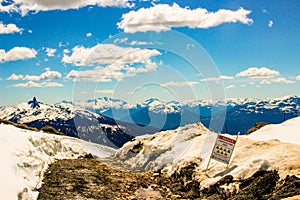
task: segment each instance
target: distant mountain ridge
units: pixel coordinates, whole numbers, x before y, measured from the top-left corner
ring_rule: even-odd
[[[199,100],[180,102],[175,101],[165,102],[155,98],[151,98],[139,104],[131,104],[123,100],[109,98],[105,97],[87,101],[85,102],[79,102],[79,106],[83,107],[94,112],[114,119],[142,125],[155,127],[161,130],[167,130],[174,129],[180,126],[201,121],[205,126],[210,127],[210,120],[220,118],[226,113],[226,116],[223,130],[213,130],[235,134],[238,132],[244,133],[257,122],[280,123],[283,121],[300,115],[300,97],[296,96],[286,96],[281,98],[267,98],[263,99],[253,98],[231,98],[224,100]]]
[[[33,109],[26,103],[22,103],[16,106],[0,107],[0,119],[8,120],[13,122],[26,124],[26,125],[40,129],[45,126],[51,126],[60,131],[71,136],[104,145],[117,148],[137,136],[148,134],[152,134],[164,130],[172,130],[184,125],[200,122],[212,130],[234,134],[240,131],[243,134],[257,122],[276,123],[280,123],[286,120],[300,115],[300,97],[296,96],[287,96],[282,98],[266,99],[227,99],[227,101],[220,100],[215,102],[203,100],[180,102],[173,101],[165,103],[156,98],[152,98],[140,104],[131,104],[121,100],[106,97],[77,103],[66,101],[61,102],[53,105],[49,104],[40,103],[40,108]],[[224,124],[220,124],[221,130],[215,130],[211,125],[211,121],[220,119],[224,118]]]

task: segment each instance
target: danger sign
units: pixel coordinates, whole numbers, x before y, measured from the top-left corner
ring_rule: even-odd
[[[222,162],[226,164],[229,164],[230,159],[236,142],[236,140],[220,135],[219,134],[211,155],[211,158],[218,161]]]

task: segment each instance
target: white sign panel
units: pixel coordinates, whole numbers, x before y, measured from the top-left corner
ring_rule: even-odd
[[[222,162],[226,164],[229,164],[230,159],[236,142],[236,140],[220,135],[219,134],[211,155],[211,158],[218,161]]]

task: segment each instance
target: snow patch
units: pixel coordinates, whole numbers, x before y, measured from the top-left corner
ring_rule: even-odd
[[[0,149],[1,155],[0,159],[1,167],[0,174],[1,178],[0,185],[0,191],[2,199],[17,199],[22,197],[22,199],[36,199],[39,193],[34,190],[41,186],[43,175],[48,166],[57,159],[74,159],[87,154],[91,153],[99,157],[107,157],[114,153],[114,150],[110,148],[82,141],[78,139],[74,138],[43,133],[44,132],[35,132],[19,129],[13,126],[0,124]]]
[[[201,123],[188,125],[172,131],[167,131],[161,132],[151,135],[137,137],[134,141],[126,143],[122,148],[117,151],[115,157],[122,160],[134,170],[158,170],[166,173],[170,175],[191,163],[191,162],[198,163],[195,176],[197,180],[201,181],[201,186],[206,187],[216,182],[226,175],[231,175],[236,179],[242,179],[250,177],[258,170],[277,170],[282,179],[287,175],[293,175],[300,176],[300,136],[299,132],[300,126],[300,116],[277,125],[269,125],[248,136],[240,136],[238,140],[229,166],[211,159],[207,172],[206,169],[214,144],[218,135],[206,129]],[[235,136],[224,134],[227,137],[235,139]]]

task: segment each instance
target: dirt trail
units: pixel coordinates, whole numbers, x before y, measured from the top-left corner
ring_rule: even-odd
[[[300,195],[300,178],[293,176],[287,176],[284,180],[280,180],[277,171],[258,171],[250,178],[243,180],[234,180],[232,176],[226,176],[215,184],[200,191],[200,183],[194,180],[194,171],[196,164],[192,163],[170,177],[158,173],[146,172],[135,173],[125,169],[126,167],[109,160],[101,161],[90,156],[84,158],[68,160],[59,160],[50,165],[44,177],[43,184],[39,191],[39,200],[71,200],[97,199],[101,200],[112,199],[112,200],[125,199],[137,200],[142,199],[207,199],[222,200],[233,199],[237,200],[250,199],[272,199],[276,200],[278,199]],[[223,187],[233,185],[239,185],[239,190],[232,190],[232,187]],[[118,168],[109,166],[112,164],[118,164]],[[107,162],[111,162],[108,166]]]

